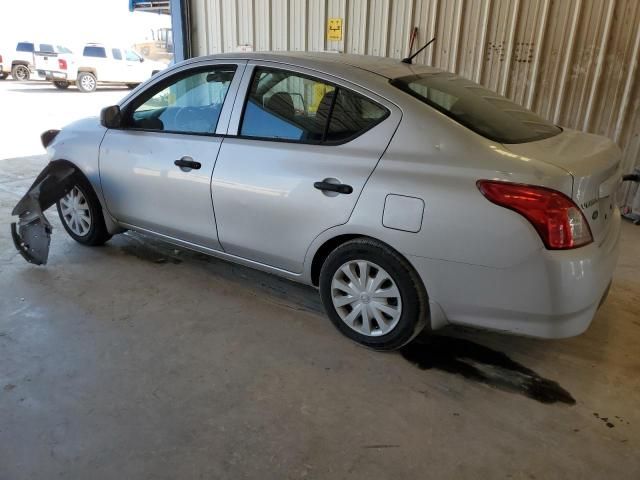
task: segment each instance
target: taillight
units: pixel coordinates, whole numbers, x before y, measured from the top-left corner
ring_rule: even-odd
[[[66,60],[62,59],[58,59],[58,63],[60,71],[61,70],[67,70],[67,64]]]
[[[2,55],[0,55],[0,63],[2,63],[3,59]]]
[[[493,203],[512,210],[524,216],[535,228],[548,249],[572,249],[591,243],[593,239],[587,220],[576,204],[568,197],[562,193],[548,188],[536,186],[498,181],[480,180],[477,185],[482,194]]]

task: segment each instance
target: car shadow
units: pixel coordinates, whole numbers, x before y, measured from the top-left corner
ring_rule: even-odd
[[[446,327],[438,332],[421,334],[398,352],[408,362],[422,370],[436,369],[507,392],[521,395],[545,404],[559,403],[569,405],[575,405],[574,397],[555,381],[546,378],[511,358],[505,353],[482,344],[478,340],[491,344],[500,344],[500,335],[462,327]],[[185,262],[205,269],[210,273],[225,280],[269,297],[271,301],[285,308],[317,314],[324,315],[324,310],[317,292],[314,288],[256,270],[192,251],[180,249],[151,237],[130,231],[122,235],[117,235],[108,244],[124,254],[133,256],[141,260],[158,264],[176,265]],[[509,350],[534,352],[538,348],[544,348],[543,341],[521,337],[508,337],[511,344],[518,347]]]

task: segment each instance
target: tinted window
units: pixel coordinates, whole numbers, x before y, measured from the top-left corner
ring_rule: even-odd
[[[130,50],[126,50],[125,52],[126,60],[129,61],[133,61],[138,62],[140,61],[140,57],[134,52]]]
[[[84,56],[91,57],[105,58],[107,57],[105,48],[104,47],[92,46],[88,46],[84,48],[83,53]]]
[[[259,68],[255,71],[245,108],[240,132],[241,136],[290,140],[313,143],[334,142],[341,142],[361,134],[385,118],[389,113],[387,109],[360,95],[340,87],[329,84],[323,81],[295,73],[263,68]]]
[[[49,53],[54,53],[54,49],[53,45],[49,44],[40,44],[39,46],[39,50],[40,52]]]
[[[202,70],[175,78],[144,97],[138,102],[129,121],[129,126],[149,130],[191,133],[214,133],[227,91],[235,71],[235,66],[225,66]]]
[[[32,43],[25,42],[21,42],[17,44],[16,51],[21,52],[33,52],[34,50],[34,44]]]
[[[331,142],[343,141],[349,138],[354,137],[364,132],[372,127],[383,119],[388,115],[388,111],[382,107],[360,95],[339,87],[336,100],[331,111],[331,116],[326,137],[326,141]]]
[[[120,50],[113,48],[112,51],[113,58],[117,60],[122,60],[122,55]]]
[[[319,80],[306,77],[295,73],[272,70],[257,69],[254,75],[249,96],[245,108],[240,135],[255,137],[318,142],[322,141],[331,103],[330,98],[335,87]]]
[[[529,110],[472,82],[448,73],[435,73],[403,77],[391,81],[392,84],[435,108],[464,126],[492,140],[502,143],[523,143],[543,139],[559,134],[563,130]]]

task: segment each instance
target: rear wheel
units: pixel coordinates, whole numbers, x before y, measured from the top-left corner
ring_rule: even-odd
[[[67,233],[75,240],[83,245],[94,246],[102,245],[111,238],[106,228],[101,205],[90,183],[82,176],[78,175],[76,183],[69,193],[60,199],[56,204],[60,219]]]
[[[326,259],[320,273],[320,293],[325,310],[333,323],[342,333],[359,344],[378,350],[390,351],[400,348],[416,336],[426,326],[428,315],[428,305],[426,293],[416,272],[404,258],[385,244],[371,239],[355,239],[336,248]]]
[[[77,86],[79,90],[85,93],[89,93],[95,91],[97,86],[97,81],[95,75],[89,72],[82,72],[78,74],[76,82]]]
[[[66,89],[69,87],[70,83],[66,81],[54,81],[53,84],[57,89],[65,90]]]
[[[24,65],[14,65],[12,69],[12,77],[16,80],[20,81],[24,81],[29,80],[30,76],[30,71],[28,67]]]

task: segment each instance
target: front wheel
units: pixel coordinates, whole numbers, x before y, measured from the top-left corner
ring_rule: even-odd
[[[426,293],[419,277],[413,268],[402,256],[386,245],[375,240],[362,238],[349,241],[338,247],[327,257],[321,269],[319,286],[322,302],[329,317],[336,327],[349,338],[362,345],[373,349],[386,351],[395,350],[406,344],[422,331],[428,320],[428,305]]]
[[[76,82],[78,88],[81,92],[88,93],[95,91],[97,86],[97,81],[96,76],[89,72],[82,72],[78,74]]]
[[[66,81],[54,81],[53,84],[57,89],[64,90],[68,88],[70,84]]]
[[[78,176],[76,183],[70,191],[56,203],[59,216],[64,228],[72,238],[83,245],[94,246],[102,245],[111,238],[105,224],[101,205],[90,183],[84,177]]]
[[[12,76],[15,80],[22,81],[26,81],[30,79],[30,71],[28,67],[24,65],[15,65],[12,69]]]

